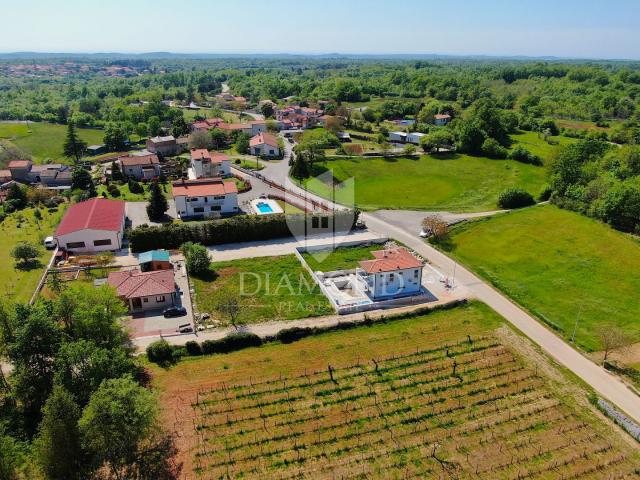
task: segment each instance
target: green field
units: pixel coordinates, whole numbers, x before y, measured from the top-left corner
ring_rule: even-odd
[[[577,141],[574,139],[560,136],[550,137],[551,144],[547,142],[541,137],[539,137],[537,132],[519,132],[521,133],[509,135],[514,143],[510,149],[520,145],[524,147],[532,153],[541,157],[545,161],[551,159],[560,149]]]
[[[382,244],[354,247],[343,247],[327,252],[321,251],[313,253],[303,253],[302,256],[313,271],[320,271],[327,272],[341,270],[353,269],[357,267],[360,260],[370,260],[374,258],[371,253],[371,251],[384,249]]]
[[[0,138],[4,138],[9,140],[30,155],[36,163],[43,163],[47,160],[52,160],[57,162],[66,160],[63,156],[62,151],[67,129],[66,125],[61,125],[45,123],[34,123],[30,122],[29,124],[19,123],[0,123]],[[89,144],[101,144],[103,140],[103,130],[78,128],[77,131],[80,138]]]
[[[315,167],[314,177],[329,170],[333,171],[334,182],[340,183],[352,177],[355,179],[355,204],[364,210],[372,210],[383,208],[427,210],[479,211],[496,209],[499,192],[509,187],[519,187],[527,190],[537,197],[545,183],[546,173],[543,168],[508,160],[491,160],[486,158],[455,154],[446,156],[423,155],[418,158],[358,158],[331,160]],[[330,198],[333,185],[311,177],[306,183],[308,189],[322,196]],[[340,203],[351,204],[353,193],[336,186],[336,200]]]
[[[97,189],[98,196],[103,196],[103,193],[106,193],[106,198],[112,198],[114,199],[132,202],[143,202],[149,200],[149,185],[142,184],[144,191],[143,193],[132,193],[129,188],[128,184],[126,183],[117,186],[120,192],[120,196],[113,196],[107,192],[107,186],[103,184],[98,186]],[[170,199],[172,195],[172,186],[170,182],[165,185],[160,184],[166,197]]]
[[[314,336],[289,344],[273,343],[228,354],[186,358],[171,368],[151,367],[154,388],[159,392],[167,425],[177,428],[185,474],[194,479],[223,478],[263,479],[268,478],[440,478],[445,479],[589,478],[631,478],[639,460],[637,450],[589,405],[586,392],[555,368],[526,341],[511,331],[497,314],[481,303],[475,302],[449,310]]]
[[[598,350],[600,346],[595,327],[614,324],[622,328],[637,341],[640,341],[640,303],[637,298],[640,285],[640,245],[638,241],[595,220],[551,206],[539,206],[466,224],[454,229],[448,249],[463,263],[487,279],[542,319],[555,326],[565,338],[570,338],[577,320],[578,324],[576,342],[586,350]]]
[[[288,320],[330,314],[334,312],[328,301],[294,255],[286,255],[275,257],[264,257],[212,263],[210,274],[203,278],[192,278],[197,304],[200,311],[210,313],[213,319],[226,323],[227,319],[216,313],[216,306],[228,298],[237,297],[242,305],[239,319],[244,323],[255,323],[279,320]]]
[[[45,266],[49,260],[51,253],[44,249],[42,243],[45,237],[53,234],[64,210],[64,205],[60,205],[57,212],[50,213],[45,209],[41,209],[43,219],[37,223],[33,215],[34,209],[26,209],[9,215],[0,224],[0,256],[3,260],[0,269],[0,295],[11,301],[28,301],[36,287]],[[12,249],[21,241],[26,241],[37,246],[40,252],[39,265],[27,270],[15,268],[15,263],[10,254]]]

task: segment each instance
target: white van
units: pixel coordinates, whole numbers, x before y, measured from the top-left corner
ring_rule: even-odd
[[[53,236],[49,236],[45,238],[43,243],[46,249],[53,249],[56,247],[56,243],[54,238]]]

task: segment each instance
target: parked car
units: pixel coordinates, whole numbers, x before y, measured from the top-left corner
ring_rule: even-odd
[[[56,243],[54,237],[52,236],[47,236],[44,240],[43,245],[44,243],[45,248],[49,249],[53,249],[56,247]]]
[[[166,318],[178,317],[183,316],[187,314],[187,310],[184,307],[180,306],[175,306],[167,308],[163,312],[163,316]]]
[[[419,236],[422,238],[426,238],[430,236],[431,236],[431,231],[430,229],[424,230],[426,229],[422,229],[419,233]]]
[[[191,324],[182,324],[184,325],[179,325],[176,331],[180,333],[193,333],[193,328]]]

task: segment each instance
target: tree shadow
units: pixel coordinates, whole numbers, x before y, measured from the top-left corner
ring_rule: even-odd
[[[209,268],[206,272],[198,274],[194,274],[192,275],[193,277],[203,281],[209,282],[213,282],[218,279],[220,275],[215,271]]]
[[[461,156],[459,153],[455,152],[438,152],[436,153],[431,153],[430,155],[433,159],[446,161],[449,160],[456,160],[460,158]]]
[[[42,262],[41,261],[36,259],[36,260],[21,261],[18,263],[16,263],[15,268],[18,270],[27,272],[36,269],[42,268],[43,266]]]

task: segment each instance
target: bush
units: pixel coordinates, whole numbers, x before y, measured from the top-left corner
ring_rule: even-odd
[[[238,242],[265,240],[288,237],[292,236],[292,232],[304,232],[305,222],[317,223],[314,219],[309,220],[303,215],[294,215],[275,214],[260,216],[238,216],[226,219],[200,222],[166,224],[161,226],[140,226],[129,232],[129,240],[134,253],[156,249],[176,249],[186,242],[199,243],[206,246]],[[353,212],[336,212],[333,217],[336,227],[336,231],[348,230],[354,226],[358,219],[359,211]],[[316,215],[319,220],[330,215]],[[318,220],[318,225],[324,223]]]
[[[510,153],[509,158],[511,159],[523,163],[541,166],[543,163],[542,159],[538,156],[530,152],[525,148],[521,146],[518,146]]]
[[[261,338],[253,333],[242,332],[240,333],[232,333],[221,339],[217,340],[207,340],[202,343],[201,348],[202,354],[209,354],[228,353],[246,348],[261,346],[263,343]]]
[[[512,209],[526,207],[535,204],[535,200],[531,194],[521,189],[515,188],[504,190],[499,196],[498,205],[504,209]]]
[[[196,243],[188,242],[180,246],[186,260],[186,267],[189,274],[195,276],[201,276],[208,272],[210,264],[210,260],[208,250],[203,246]]]
[[[553,190],[551,186],[547,185],[548,186],[545,186],[541,192],[538,197],[538,200],[542,202],[547,201],[550,199],[552,194],[553,194]]]
[[[314,334],[314,329],[309,328],[295,327],[284,329],[279,331],[276,336],[276,339],[285,344],[292,343],[306,337]]]
[[[162,365],[165,364],[169,364],[175,361],[174,348],[165,340],[159,340],[152,343],[147,347],[146,352],[149,361]]]
[[[185,345],[185,349],[187,354],[191,356],[198,356],[203,354],[202,349],[199,343],[198,343],[194,341],[188,341]]]
[[[503,159],[507,158],[508,153],[507,149],[498,143],[495,139],[491,138],[487,138],[483,143],[481,149],[482,153],[490,158],[497,159]]]
[[[130,192],[136,194],[140,194],[144,193],[144,189],[140,183],[132,179],[129,179],[128,184]]]

